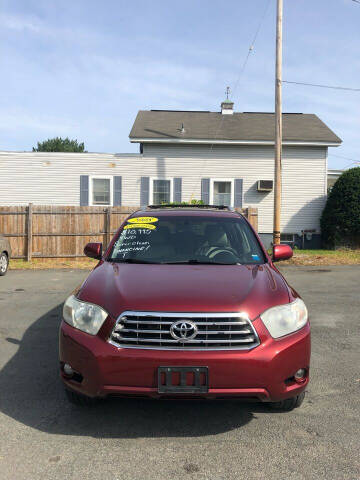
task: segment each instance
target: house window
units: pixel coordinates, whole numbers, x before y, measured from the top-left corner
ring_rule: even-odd
[[[152,179],[151,185],[152,187],[152,193],[151,197],[153,204],[157,205],[165,203],[170,203],[172,200],[172,181],[169,179]]]
[[[212,205],[219,205],[232,206],[234,201],[233,197],[234,191],[233,184],[233,180],[218,180],[214,179],[216,180],[212,180],[211,187],[211,194],[210,196]]]
[[[111,205],[112,191],[112,179],[104,177],[91,177],[91,205]]]
[[[292,233],[282,233],[280,237],[282,242],[286,242],[293,243],[295,240],[295,235]]]

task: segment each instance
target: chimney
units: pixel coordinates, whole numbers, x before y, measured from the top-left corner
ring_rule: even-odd
[[[221,104],[221,113],[224,114],[233,114],[233,107],[234,103],[229,99],[230,91],[230,86],[226,87],[226,100],[224,100]]]
[[[234,113],[233,109],[234,103],[231,101],[227,99],[221,103],[221,113],[224,114],[232,114]]]

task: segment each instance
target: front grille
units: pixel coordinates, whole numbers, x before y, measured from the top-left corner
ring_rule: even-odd
[[[129,311],[123,313],[118,319],[109,339],[110,343],[116,347],[131,348],[184,350],[216,350],[237,349],[246,350],[254,348],[260,343],[256,331],[246,314],[232,313],[177,313],[155,312],[135,312]],[[182,334],[191,336],[185,339]]]

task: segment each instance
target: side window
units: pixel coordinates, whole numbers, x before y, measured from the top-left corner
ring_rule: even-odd
[[[231,182],[223,181],[214,181],[213,190],[213,201],[214,205],[222,205],[231,206]]]
[[[159,205],[165,203],[170,203],[172,200],[172,181],[167,179],[152,179],[152,204]]]
[[[106,205],[110,206],[112,203],[112,178],[91,177],[90,187],[91,189],[91,195],[90,197],[91,205]]]
[[[211,204],[215,205],[234,206],[234,179],[218,179],[210,179],[210,189],[209,194],[210,192],[209,199]]]
[[[281,241],[283,242],[294,243],[295,239],[295,235],[292,233],[281,233]]]

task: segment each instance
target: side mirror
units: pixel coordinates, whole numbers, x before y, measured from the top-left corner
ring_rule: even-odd
[[[293,251],[292,249],[289,245],[283,244],[279,245],[275,245],[273,246],[273,250],[272,261],[275,262],[290,259],[293,255]]]
[[[97,243],[93,242],[87,244],[84,249],[84,254],[88,257],[100,260],[102,257],[102,243]]]

